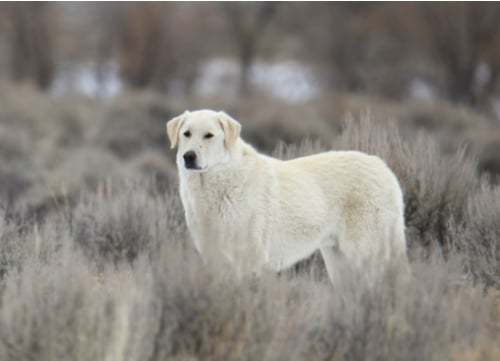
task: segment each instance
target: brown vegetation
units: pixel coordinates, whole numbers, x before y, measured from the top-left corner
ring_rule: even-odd
[[[500,69],[500,50],[499,46],[500,36],[500,25],[498,21],[500,14],[500,5],[491,3],[471,4],[472,3],[448,4],[422,4],[419,10],[426,24],[428,42],[430,43],[431,54],[442,68],[444,73],[445,91],[448,97],[454,101],[471,105],[485,102],[490,95],[494,92]],[[485,84],[479,84],[477,76],[478,65],[488,66],[488,79]]]
[[[472,112],[458,110],[443,104],[426,107],[339,96],[299,107],[285,107],[256,98],[229,104],[220,99],[197,99],[189,108],[208,106],[224,109],[243,122],[244,136],[251,142],[284,158],[330,149],[360,149],[384,157],[400,178],[405,193],[407,233],[413,278],[406,283],[390,270],[383,282],[372,288],[365,287],[355,275],[349,277],[341,293],[335,293],[322,273],[319,257],[293,271],[236,282],[220,265],[201,261],[188,237],[177,192],[173,153],[167,150],[164,123],[189,105],[149,93],[129,94],[105,104],[80,97],[59,101],[28,89],[0,90],[0,173],[2,186],[0,200],[0,359],[143,360],[360,360],[422,360],[495,360],[498,356],[499,288],[499,188],[479,176],[476,161],[457,147],[458,138],[444,147],[446,128],[465,140],[473,128],[491,129],[489,121]],[[352,120],[346,120],[346,111],[352,111]]]
[[[15,81],[32,81],[41,88],[45,89],[50,86],[55,70],[55,63],[54,24],[54,19],[51,9],[51,5],[44,3],[27,3],[18,3],[2,4],[2,8],[6,11],[5,17],[6,27],[8,34],[8,45],[10,57],[9,65],[10,71]]]
[[[493,100],[499,95],[500,50],[498,17],[500,6],[494,3],[466,4],[365,3],[361,4],[325,3],[270,4],[255,2],[246,4],[183,4],[179,3],[165,4],[142,3],[122,4],[2,4],[0,18],[0,67],[15,80],[30,81],[43,88],[49,88],[60,67],[92,62],[100,66],[109,61],[116,63],[125,83],[134,88],[174,89],[183,95],[189,95],[204,63],[213,58],[228,57],[237,59],[241,66],[240,95],[247,97],[251,89],[249,78],[252,64],[257,60],[299,60],[313,69],[323,90],[361,93],[397,99],[408,97],[412,80],[423,79],[434,91],[432,96],[468,105],[495,115]]]

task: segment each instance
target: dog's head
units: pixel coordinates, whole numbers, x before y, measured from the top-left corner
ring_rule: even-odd
[[[167,124],[167,132],[172,148],[178,147],[177,156],[177,164],[180,169],[202,172],[207,170],[215,165],[227,162],[231,159],[231,153],[240,134],[241,127],[239,123],[224,112],[217,112],[209,110],[200,110],[191,112],[187,111],[171,120]]]

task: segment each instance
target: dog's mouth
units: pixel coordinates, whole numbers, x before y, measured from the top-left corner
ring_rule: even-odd
[[[185,168],[189,170],[200,170],[203,169],[195,164],[185,164]]]
[[[198,165],[194,164],[185,164],[185,169],[191,171],[198,172],[202,172],[206,170],[206,167],[199,167]]]

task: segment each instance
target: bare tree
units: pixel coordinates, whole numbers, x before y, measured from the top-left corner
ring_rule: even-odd
[[[107,64],[112,58],[114,54],[116,39],[115,40],[116,34],[113,30],[117,27],[119,11],[117,7],[117,4],[109,2],[97,3],[96,15],[99,34],[96,45],[95,53],[96,71],[96,75],[98,86],[98,92],[101,97],[104,93],[105,80],[107,69]]]
[[[43,2],[27,2],[25,3],[12,3],[5,6],[9,32],[8,36],[10,56],[10,65],[12,74],[15,80],[23,80],[28,79],[34,81],[35,84],[44,89],[50,86],[55,71],[54,50],[54,20],[51,14],[51,5]]]
[[[472,3],[463,2],[459,3],[445,3],[421,4],[421,11],[431,51],[435,59],[444,71],[445,91],[452,101],[462,102],[472,105],[479,105],[493,90],[497,81],[500,69],[500,4],[477,2]],[[486,67],[484,78],[478,84],[477,71],[481,64]]]
[[[181,92],[189,93],[197,72],[198,63],[206,56],[208,47],[214,48],[213,39],[209,36],[211,32],[208,18],[211,18],[213,5],[181,3],[139,2],[124,6],[119,29],[119,61],[121,70],[125,80],[131,87],[146,87],[150,86],[164,90],[175,80],[183,83]]]
[[[259,43],[267,27],[273,18],[277,7],[276,3],[264,2],[226,2],[221,5],[226,16],[226,20],[230,28],[235,47],[236,45],[240,67],[240,95],[246,95],[250,92],[249,77],[250,68],[256,57],[259,49]]]
[[[401,24],[413,15],[406,4],[399,5],[380,3],[299,3],[293,7],[286,7],[289,14],[286,20],[289,28],[294,25],[297,39],[300,39],[303,58],[316,65],[324,85],[341,91],[374,93],[400,97],[402,87],[409,71],[405,66],[412,49],[402,37]]]
[[[168,41],[166,27],[167,15],[169,4],[152,2],[139,2],[127,6],[121,23],[120,40],[120,62],[122,73],[126,81],[133,87],[144,87],[152,85],[161,87],[168,71],[175,67],[167,51],[167,43]]]

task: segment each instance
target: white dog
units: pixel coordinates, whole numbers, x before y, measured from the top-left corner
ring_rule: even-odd
[[[361,270],[371,277],[391,260],[397,260],[407,265],[402,193],[396,177],[380,158],[355,151],[335,151],[284,161],[260,154],[240,138],[240,124],[224,112],[201,110],[181,114],[167,123],[167,131],[172,148],[179,146],[176,159],[180,180],[180,192],[188,227],[197,249],[205,257],[215,252],[224,256],[240,275],[268,268],[276,271],[284,269],[320,250],[330,279],[335,283],[344,267]]]

